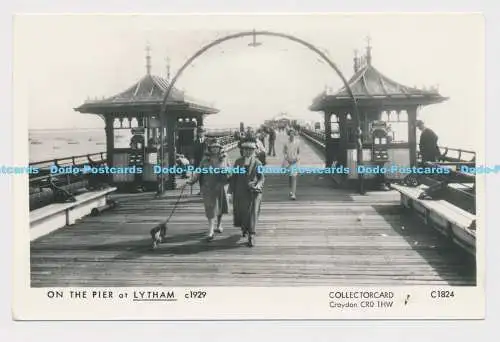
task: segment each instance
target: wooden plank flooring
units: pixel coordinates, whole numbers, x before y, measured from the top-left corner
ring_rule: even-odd
[[[247,248],[237,228],[232,227],[232,215],[223,217],[225,231],[212,242],[204,241],[207,225],[200,196],[186,190],[175,213],[170,222],[167,241],[153,252],[150,247],[149,230],[169,214],[179,195],[179,191],[168,192],[163,198],[155,199],[152,193],[116,196],[120,203],[118,207],[97,217],[88,217],[71,227],[64,228],[31,243],[31,279],[33,287],[66,286],[287,286],[314,285],[342,286],[357,285],[395,285],[426,284],[475,285],[475,261],[439,236],[433,229],[424,226],[411,216],[403,215],[399,205],[399,195],[395,192],[375,192],[360,196],[351,191],[334,189],[329,178],[310,175],[300,175],[296,202],[288,200],[287,177],[282,175],[267,175],[263,206],[258,226],[257,247]],[[314,148],[303,141],[302,165],[322,167],[322,158]],[[270,165],[281,165],[280,150],[285,137],[280,135],[277,142],[278,157],[269,159]]]

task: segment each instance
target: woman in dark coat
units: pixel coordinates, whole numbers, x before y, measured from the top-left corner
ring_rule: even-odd
[[[244,168],[247,172],[241,173],[233,174],[230,181],[229,192],[232,196],[233,206],[233,222],[235,227],[240,227],[242,231],[242,236],[245,237],[248,235],[248,245],[252,248],[255,244],[256,226],[260,212],[260,208],[262,199],[262,194],[264,182],[264,177],[263,173],[259,172],[259,168],[262,164],[255,155],[256,143],[253,139],[241,143],[242,157],[235,161],[234,167]]]

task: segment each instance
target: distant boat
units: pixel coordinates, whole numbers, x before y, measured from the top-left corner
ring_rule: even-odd
[[[104,145],[107,143],[103,142],[96,142],[96,145]]]
[[[74,140],[68,140],[68,142],[66,143],[71,144],[79,144],[79,142]]]
[[[30,139],[30,144],[34,145],[38,145],[43,144],[42,142],[38,140],[34,140],[30,138],[29,141]]]

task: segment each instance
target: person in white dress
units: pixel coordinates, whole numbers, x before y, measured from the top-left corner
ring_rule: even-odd
[[[289,133],[289,140],[285,144],[283,148],[283,153],[284,157],[283,166],[289,169],[289,187],[290,191],[289,195],[292,200],[296,200],[296,192],[298,172],[298,163],[300,159],[300,144],[295,132],[292,128]]]

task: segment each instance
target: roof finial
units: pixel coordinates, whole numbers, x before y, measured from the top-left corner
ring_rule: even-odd
[[[167,56],[165,60],[166,62],[166,77],[167,81],[170,81],[171,66],[170,65],[170,58],[168,57]]]
[[[360,63],[358,56],[358,51],[356,48],[354,51],[354,56],[353,60],[354,64],[354,72],[357,73],[359,71]]]
[[[371,41],[371,37],[368,35],[366,38],[367,45],[366,48],[366,61],[368,65],[371,65],[372,57],[371,52],[372,46],[370,45]]]
[[[261,43],[256,41],[256,31],[257,30],[253,29],[252,42],[248,44],[248,46],[253,47],[257,47],[263,44]]]
[[[151,43],[147,42],[146,49],[146,69],[147,75],[150,75],[151,73],[151,58],[150,54],[151,50],[150,44]]]

